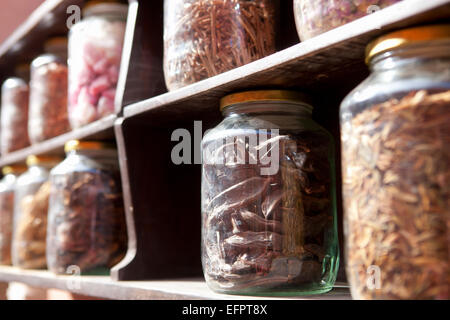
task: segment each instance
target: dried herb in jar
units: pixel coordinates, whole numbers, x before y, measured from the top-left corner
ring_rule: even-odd
[[[13,248],[15,257],[13,262],[15,266],[30,269],[40,269],[46,267],[46,245],[47,223],[47,215],[50,190],[50,182],[44,182],[35,193],[27,195],[20,199],[18,203],[20,207],[20,217],[17,219],[14,232],[14,246]]]
[[[450,91],[437,93],[420,91],[412,92],[401,99],[393,99],[366,109],[354,117],[349,124],[344,124],[342,132],[344,152],[343,156],[344,192],[347,241],[347,270],[354,296],[367,299],[450,299],[450,293],[450,159]],[[379,271],[378,288],[368,286],[374,276],[370,271],[375,265]]]
[[[225,164],[203,164],[203,193],[204,210],[203,218],[204,268],[207,279],[223,289],[240,292],[248,288],[263,288],[267,289],[286,288],[301,284],[318,283],[322,280],[325,260],[333,237],[327,235],[334,223],[331,196],[332,180],[329,158],[330,138],[323,133],[303,132],[296,135],[282,135],[280,141],[280,168],[277,174],[268,176],[261,174],[260,169],[264,165],[259,161],[256,165],[232,163],[237,158],[248,159],[252,156],[247,146],[243,151],[239,140],[245,141],[245,137],[236,136],[230,146],[220,149],[208,157],[208,161],[221,158],[226,159]]]
[[[93,170],[91,171],[75,171],[62,175],[52,176],[52,191],[49,215],[48,260],[49,269],[57,273],[65,273],[68,267],[72,265],[78,266],[82,272],[90,271],[99,268],[109,268],[116,264],[124,257],[127,243],[125,218],[120,183],[118,178],[110,172],[102,170]]]
[[[12,232],[13,225],[14,203],[14,191],[0,192],[0,264],[5,265],[11,265],[11,254]]]
[[[169,90],[173,90],[232,69],[269,55],[276,51],[275,35],[276,31],[278,2],[273,0],[170,0],[166,0],[164,41],[165,45],[164,67],[166,83]]]

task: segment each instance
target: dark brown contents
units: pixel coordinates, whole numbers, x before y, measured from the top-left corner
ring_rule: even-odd
[[[65,273],[69,266],[76,265],[84,272],[100,267],[111,267],[120,261],[124,255],[127,243],[125,220],[120,183],[111,173],[103,171],[72,172],[69,174],[52,177],[52,185],[48,246],[48,263],[51,270],[57,273]]]
[[[237,164],[215,165],[204,164],[203,176],[204,218],[203,224],[204,264],[206,277],[216,282],[217,287],[229,290],[240,290],[252,287],[273,288],[299,284],[321,282],[325,255],[334,256],[329,250],[333,240],[332,236],[327,235],[333,224],[332,203],[330,199],[332,180],[329,156],[330,144],[328,138],[322,134],[310,133],[301,133],[297,136],[284,136],[280,141],[280,168],[277,174],[269,176],[260,174],[261,163],[254,165]],[[233,159],[234,155],[224,153],[224,159]],[[247,150],[243,151],[248,159],[249,154]]]
[[[343,135],[352,138],[343,141],[343,155],[344,191],[347,231],[347,253],[348,257],[347,272],[351,282],[354,296],[365,299],[449,299],[450,281],[450,184],[450,125],[450,91],[432,94],[422,91],[410,93],[401,100],[393,99],[378,105],[374,105],[351,119],[351,127],[344,125]],[[368,287],[367,283],[372,281],[373,274],[367,271],[372,265],[380,269],[380,288]]]
[[[9,191],[0,193],[0,264],[5,265],[11,265],[11,254],[12,232],[13,225],[14,203],[14,191]]]
[[[28,195],[20,199],[20,216],[15,227],[14,236],[14,246],[15,254],[14,265],[24,268],[31,269],[40,269],[46,267],[46,240],[48,203],[50,191],[50,183],[45,181],[35,194]]]
[[[37,143],[64,133],[69,131],[69,125],[67,113],[67,94],[68,86],[67,82],[68,72],[67,67],[62,63],[52,62],[38,67],[33,70],[30,85],[30,109],[29,134],[31,143]]]
[[[255,1],[241,0],[182,0],[172,2],[171,12],[165,14],[165,53],[164,64],[167,87],[172,90],[224,72],[276,52],[275,34],[276,23],[277,1],[271,0],[259,0]]]

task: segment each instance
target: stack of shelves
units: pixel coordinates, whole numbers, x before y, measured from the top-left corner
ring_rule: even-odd
[[[46,271],[21,270],[11,267],[0,267],[0,282],[18,281],[41,287],[67,289],[82,294],[114,299],[226,299],[231,297],[212,293],[201,278],[200,247],[200,165],[173,165],[170,159],[171,149],[175,143],[171,141],[172,130],[182,127],[194,132],[194,121],[202,121],[204,131],[220,121],[219,99],[229,93],[239,90],[259,88],[285,88],[302,90],[312,94],[316,120],[328,129],[339,142],[338,108],[343,97],[369,74],[364,63],[365,45],[375,37],[388,31],[413,25],[449,19],[450,15],[450,0],[413,0],[403,1],[380,11],[301,43],[288,35],[281,51],[249,64],[171,92],[165,90],[162,68],[163,43],[162,39],[163,1],[130,0],[126,34],[116,101],[116,114],[52,139],[12,153],[0,158],[0,166],[23,162],[30,154],[62,154],[64,143],[71,139],[83,139],[116,140],[118,146],[129,240],[127,256],[111,272],[111,277],[81,276],[81,289],[70,289],[71,276],[56,276]],[[84,1],[46,0],[12,36],[0,46],[0,80],[6,79],[18,56],[38,54],[44,39],[55,31],[66,27],[67,7]],[[311,299],[350,299],[346,284],[340,284],[331,293]],[[286,28],[295,30],[290,1],[283,1]]]

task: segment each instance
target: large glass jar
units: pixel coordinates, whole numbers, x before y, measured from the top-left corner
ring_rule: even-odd
[[[4,176],[0,182],[0,265],[9,265],[12,263],[11,258],[11,250],[13,226],[14,204],[14,188],[17,176],[26,170],[26,166],[16,165],[3,167],[2,172]]]
[[[324,293],[332,289],[338,268],[338,248],[336,219],[334,146],[332,136],[311,119],[312,106],[304,102],[302,95],[289,91],[269,90],[245,92],[229,95],[222,99],[222,112],[225,118],[219,125],[207,133],[202,142],[203,169],[202,174],[202,259],[205,278],[210,288],[218,292],[236,294],[290,295]]]
[[[294,12],[297,29],[300,39],[303,41],[340,26],[391,5],[402,0],[294,0]]]
[[[12,262],[14,266],[29,269],[41,269],[46,268],[46,244],[47,222],[48,201],[50,193],[50,185],[48,178],[50,169],[60,161],[60,158],[52,156],[29,156],[27,159],[28,170],[17,179],[15,186],[14,212],[12,254]]]
[[[28,127],[29,137],[32,144],[38,143],[69,131],[69,126],[67,114],[67,91],[68,81],[67,58],[67,38],[53,38],[46,43],[46,54],[40,56],[34,59],[31,66],[30,94]]]
[[[164,71],[167,88],[173,90],[243,65],[273,53],[276,51],[276,31],[279,12],[279,0],[164,0]]]
[[[29,91],[29,87],[26,81],[21,78],[15,77],[6,79],[2,86],[1,102],[0,129],[0,151],[2,155],[27,147],[30,143],[28,133],[28,113]]]
[[[83,12],[84,18],[71,28],[69,38],[69,110],[69,120],[72,128],[77,128],[103,117],[114,113],[114,102],[122,52],[126,22],[127,9],[126,5],[113,3],[99,4],[95,1],[87,4]]]
[[[420,27],[397,31],[381,37],[369,45],[367,58],[372,72],[368,78],[345,98],[341,107],[343,194],[344,198],[347,274],[351,285],[353,297],[359,299],[450,299],[450,177],[450,61],[450,24]]]
[[[116,264],[123,258],[126,250],[127,242],[126,228],[119,169],[118,164],[117,151],[109,145],[101,142],[75,141],[69,141],[65,147],[67,158],[51,171],[51,191],[49,213],[47,247],[47,256],[48,266],[51,271],[61,274],[69,272],[75,265],[80,272],[103,273]]]

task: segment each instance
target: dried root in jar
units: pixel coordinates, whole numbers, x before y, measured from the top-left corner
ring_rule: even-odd
[[[306,283],[319,283],[323,275],[324,265],[326,257],[331,255],[332,239],[327,238],[327,234],[333,227],[333,205],[331,199],[332,178],[328,155],[330,144],[326,137],[319,134],[301,133],[297,136],[284,136],[280,141],[280,169],[275,175],[261,175],[260,169],[263,165],[259,163],[255,165],[232,163],[231,159],[236,159],[240,145],[214,152],[218,158],[229,159],[223,164],[214,164],[216,159],[208,158],[208,163],[203,165],[203,259],[206,278],[219,289],[234,290],[240,292],[253,288],[269,289],[278,288],[291,288]],[[246,148],[244,158],[250,155]],[[208,144],[203,147],[208,151]]]
[[[246,64],[275,52],[277,47],[275,42],[277,1],[269,0],[248,1],[244,0],[191,0],[189,1],[169,1],[173,6],[165,11],[165,31],[164,38],[165,46],[164,67],[166,83],[169,90],[173,90]]]
[[[420,91],[411,93],[400,99],[392,99],[364,110],[343,126],[343,158],[344,192],[347,245],[347,272],[351,283],[353,297],[367,299],[450,299],[450,228],[450,152],[448,147],[450,143],[450,91],[438,93]],[[371,269],[380,271],[374,275]],[[366,285],[373,282],[373,286]]]

